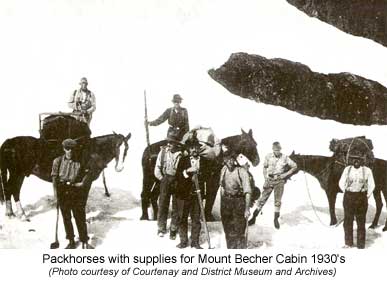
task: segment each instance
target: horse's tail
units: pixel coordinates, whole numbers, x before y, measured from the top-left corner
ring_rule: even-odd
[[[5,199],[5,188],[4,184],[7,180],[7,170],[3,162],[3,148],[0,148],[0,204],[4,204],[3,203]]]

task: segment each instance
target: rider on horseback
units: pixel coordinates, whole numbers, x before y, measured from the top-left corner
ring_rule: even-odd
[[[90,125],[92,117],[92,113],[96,110],[96,102],[95,95],[87,88],[88,84],[87,78],[83,77],[80,82],[81,87],[73,92],[67,105],[73,110],[73,114],[77,117],[77,120],[84,122]]]

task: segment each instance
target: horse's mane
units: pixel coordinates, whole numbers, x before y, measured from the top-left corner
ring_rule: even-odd
[[[105,134],[107,135],[103,135],[91,138],[93,140],[102,139],[111,138],[109,137],[119,136],[119,134]]]
[[[221,143],[224,144],[225,144],[229,141],[231,141],[241,136],[242,135],[234,135],[232,136],[226,137],[222,139],[221,138]]]

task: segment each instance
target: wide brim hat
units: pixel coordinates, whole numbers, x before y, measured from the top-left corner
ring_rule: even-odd
[[[173,95],[172,101],[173,103],[177,102],[178,103],[182,102],[183,98],[178,94],[174,94],[176,95]]]
[[[237,158],[237,156],[235,152],[228,150],[224,152],[223,155],[223,161],[226,161],[232,158],[235,159]]]
[[[169,134],[168,135],[165,140],[170,143],[178,144],[182,144],[181,143],[177,138],[175,135]]]
[[[349,153],[348,157],[354,159],[364,159],[364,157],[363,153],[357,151],[353,151]]]
[[[76,147],[77,146],[77,142],[74,140],[70,138],[69,139],[65,139],[62,143],[62,146],[67,149],[72,149]]]

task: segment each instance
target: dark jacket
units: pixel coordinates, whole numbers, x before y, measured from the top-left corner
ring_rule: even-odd
[[[176,177],[177,181],[176,198],[186,200],[196,196],[191,195],[196,191],[194,182],[193,181],[193,173],[187,173],[188,177],[186,178],[183,173],[186,169],[190,168],[191,166],[190,156],[186,156],[181,158],[178,164],[177,168]],[[204,158],[202,156],[200,159],[200,168],[198,174],[199,187],[201,191],[202,197],[204,199],[205,182],[208,181],[209,175],[211,175],[210,162]]]
[[[162,115],[158,118],[155,120],[150,122],[150,125],[155,126],[157,126],[161,124],[167,120],[169,125],[175,128],[178,128],[182,130],[182,133],[185,133],[189,131],[189,122],[188,113],[187,109],[181,107],[178,112],[174,112],[174,107],[173,107],[166,109]]]

